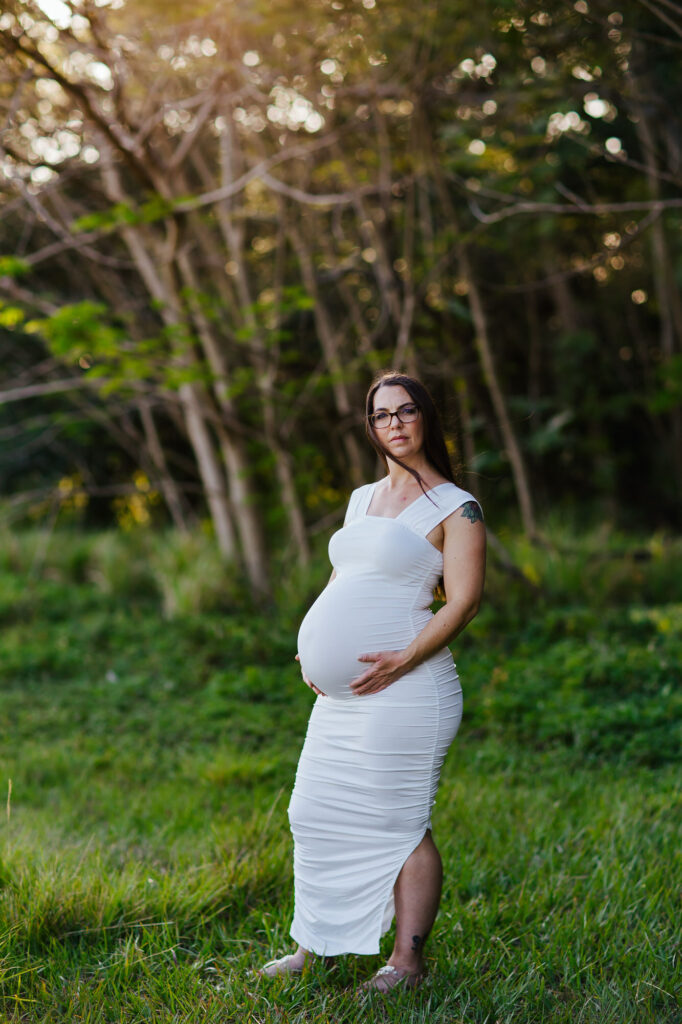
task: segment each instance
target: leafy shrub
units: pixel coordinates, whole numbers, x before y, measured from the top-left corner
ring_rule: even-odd
[[[40,529],[6,530],[0,534],[0,569],[25,577],[26,581],[42,578],[64,581],[82,582],[85,578],[92,536],[77,531]]]
[[[158,595],[159,591],[150,560],[150,544],[148,536],[141,531],[126,534],[114,531],[107,531],[98,534],[91,538],[87,568],[87,578],[100,590],[106,594],[135,597]]]
[[[474,687],[467,691],[467,710],[470,726],[503,742],[538,748],[564,746],[582,758],[627,760],[651,766],[682,759],[682,689],[679,685],[679,666],[682,661],[682,606],[677,604],[653,609],[636,608],[602,613],[581,609],[554,610],[538,618],[506,648],[498,648],[497,660],[482,667],[474,677]]]
[[[215,541],[197,532],[185,535],[169,532],[156,537],[150,553],[150,567],[159,592],[161,596],[164,615],[170,619],[180,615],[189,615],[221,609],[226,611],[244,608],[249,599],[244,590],[245,585],[234,565],[228,566],[217,553]]]

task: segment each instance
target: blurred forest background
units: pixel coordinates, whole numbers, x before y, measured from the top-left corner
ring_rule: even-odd
[[[241,566],[255,593],[270,589],[273,551],[306,565],[314,539],[339,521],[350,488],[376,476],[375,460],[363,437],[363,395],[375,370],[395,366],[421,375],[445,412],[449,443],[465,485],[481,498],[494,530],[503,519],[532,538],[550,513],[632,529],[679,529],[682,524],[682,92],[682,6],[669,0],[563,2],[332,0],[161,4],[152,0],[7,0],[0,17],[2,117],[0,259],[0,515],[5,525],[78,523],[90,526],[172,524],[180,533],[207,522],[225,558]]]
[[[679,1024],[682,866],[679,856],[682,735],[682,0],[419,0],[4,0],[0,19],[0,555],[0,1018],[13,1024],[227,1024],[356,1024],[356,985],[380,964],[351,956],[279,988],[257,983],[251,968],[287,950],[292,906],[291,847],[285,809],[312,700],[293,656],[301,617],[330,574],[325,542],[341,521],[349,490],[380,472],[363,429],[364,394],[376,370],[401,367],[424,378],[442,409],[452,457],[486,511],[491,553],[482,611],[453,645],[465,693],[463,725],[444,767],[434,821],[447,879],[423,988],[393,994],[380,1016],[404,1024]]]

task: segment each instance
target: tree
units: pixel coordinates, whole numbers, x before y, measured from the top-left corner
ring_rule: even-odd
[[[262,5],[173,5],[172,17],[152,3],[106,7],[86,0],[49,19],[35,0],[14,1],[0,20],[5,61],[1,89],[7,120],[2,226],[4,325],[14,339],[31,329],[35,371],[95,403],[112,430],[133,419],[141,453],[178,525],[189,516],[186,486],[173,478],[175,448],[187,447],[224,555],[241,559],[256,592],[267,590],[265,535],[287,536],[304,562],[315,517],[341,507],[343,491],[372,472],[362,437],[362,392],[372,371],[392,364],[422,374],[457,417],[454,429],[481,491],[512,488],[527,533],[536,532],[536,500],[557,502],[576,492],[617,509],[653,440],[660,455],[646,488],[658,516],[673,521],[680,496],[679,242],[674,230],[679,215],[679,80],[664,17],[680,24],[675,5],[618,13],[604,0],[575,5],[490,2],[471,9],[458,0],[412,8],[400,0],[313,2],[303,12],[288,0]],[[676,474],[660,474],[665,461],[676,464]]]

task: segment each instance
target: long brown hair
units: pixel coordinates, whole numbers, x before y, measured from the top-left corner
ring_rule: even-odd
[[[374,410],[374,396],[381,386],[402,386],[409,394],[413,402],[420,409],[423,421],[424,435],[423,450],[427,461],[447,480],[456,483],[455,477],[437,409],[429,392],[423,383],[418,379],[396,371],[391,370],[382,372],[374,379],[367,393],[365,426],[368,439],[388,470],[388,458],[408,471],[417,481],[424,492],[426,491],[421,475],[393,454],[381,443],[370,418]]]

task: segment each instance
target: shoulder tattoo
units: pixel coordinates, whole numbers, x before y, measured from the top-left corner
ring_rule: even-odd
[[[481,522],[483,521],[483,516],[480,507],[476,501],[468,501],[462,506],[461,517],[466,518],[472,523]]]

